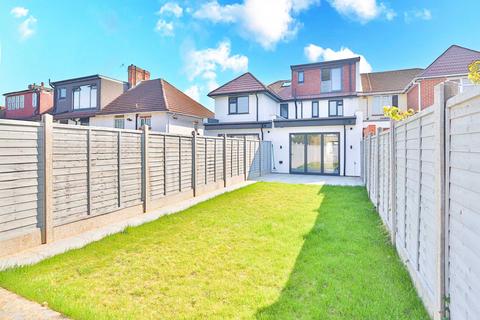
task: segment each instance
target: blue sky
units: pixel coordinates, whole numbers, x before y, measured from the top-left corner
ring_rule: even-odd
[[[279,79],[289,79],[289,65],[346,57],[356,53],[365,57],[362,69],[377,71],[415,67],[425,67],[453,43],[480,50],[480,39],[477,32],[480,0],[441,1],[437,0],[397,1],[355,0],[311,0],[179,1],[133,0],[99,1],[92,0],[60,1],[21,0],[17,1],[0,0],[0,93],[24,89],[29,83],[54,81],[97,73],[127,81],[126,67],[132,63],[150,71],[153,78],[161,77],[200,100],[204,105],[211,107],[214,102],[205,95],[213,88],[248,70],[267,84]]]

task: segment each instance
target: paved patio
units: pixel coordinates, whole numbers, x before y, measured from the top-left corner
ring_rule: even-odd
[[[279,182],[295,184],[302,184],[325,185],[355,186],[363,186],[362,178],[358,177],[330,176],[314,175],[284,174],[280,173],[274,173],[253,179],[257,181],[274,182]]]

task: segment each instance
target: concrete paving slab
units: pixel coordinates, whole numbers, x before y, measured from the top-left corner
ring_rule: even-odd
[[[274,182],[278,182],[294,184],[327,185],[352,186],[363,186],[363,180],[359,177],[330,176],[316,175],[311,175],[289,174],[273,173],[268,175],[262,176],[255,179],[257,181]]]

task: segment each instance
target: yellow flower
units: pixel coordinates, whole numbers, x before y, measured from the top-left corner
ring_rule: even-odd
[[[469,80],[475,84],[480,84],[480,60],[478,60],[471,63],[468,68],[469,69],[469,73],[468,76]]]

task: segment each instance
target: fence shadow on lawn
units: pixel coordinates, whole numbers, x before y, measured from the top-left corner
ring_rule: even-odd
[[[260,319],[429,319],[427,314],[412,284],[408,274],[402,265],[394,249],[389,243],[387,234],[363,187],[341,187],[325,186],[319,188],[320,205],[314,226],[305,236],[305,240],[288,280],[275,303],[258,310],[255,316]]]

